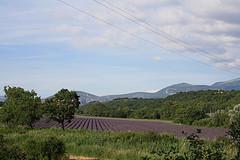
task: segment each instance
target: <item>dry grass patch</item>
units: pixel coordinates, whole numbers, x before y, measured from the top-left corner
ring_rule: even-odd
[[[69,160],[98,160],[98,158],[91,157],[77,156],[70,155],[69,158]]]

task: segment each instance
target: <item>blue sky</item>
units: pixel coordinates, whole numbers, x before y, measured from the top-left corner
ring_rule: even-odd
[[[206,0],[199,1],[171,0],[107,0],[112,4],[128,11],[143,20],[154,25],[156,30],[164,31],[173,37],[191,43],[193,47],[207,51],[207,55],[201,57],[202,53],[192,52],[161,37],[151,33],[142,27],[130,22],[124,18],[100,6],[92,0],[87,1],[65,0],[66,2],[97,16],[127,31],[157,44],[153,45],[131,36],[87,16],[79,13],[56,0],[48,0],[36,1],[24,0],[20,1],[14,0],[0,0],[0,71],[1,75],[0,82],[0,95],[3,94],[3,87],[7,85],[18,86],[37,91],[43,97],[51,95],[61,88],[67,88],[73,90],[80,90],[99,95],[115,94],[139,91],[147,91],[152,92],[175,83],[186,82],[194,84],[210,84],[214,82],[240,77],[236,71],[240,69],[240,58],[239,53],[240,31],[239,10],[240,4],[239,0],[214,0],[210,2]],[[166,48],[165,51],[156,45]],[[105,3],[105,0],[98,0]]]

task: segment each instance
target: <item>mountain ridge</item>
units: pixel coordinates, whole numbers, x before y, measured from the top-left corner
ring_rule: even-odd
[[[194,85],[187,83],[180,83],[169,86],[162,89],[158,91],[153,93],[145,92],[136,92],[124,94],[108,95],[103,96],[99,96],[89,93],[81,91],[76,91],[76,92],[80,98],[79,97],[80,102],[82,105],[95,101],[103,102],[110,101],[114,99],[123,98],[138,98],[151,99],[164,98],[168,96],[173,95],[180,92],[201,91],[199,90],[240,90],[240,78],[230,80],[221,82],[217,82],[210,85]],[[0,96],[0,101],[4,101],[5,97],[4,96]]]
[[[162,89],[158,91],[153,93],[145,92],[136,92],[124,94],[114,95],[99,96],[92,94],[80,91],[76,91],[77,93],[80,97],[80,102],[84,102],[83,105],[90,102],[95,101],[105,102],[106,101],[110,101],[114,99],[121,98],[140,98],[151,99],[164,98],[168,96],[173,95],[180,92],[201,91],[199,90],[240,90],[240,78],[236,78],[238,79],[228,80],[230,81],[217,82],[210,85],[194,85],[187,83],[180,83],[169,86]],[[86,94],[81,94],[81,93],[85,93]],[[89,96],[92,95],[93,97]]]

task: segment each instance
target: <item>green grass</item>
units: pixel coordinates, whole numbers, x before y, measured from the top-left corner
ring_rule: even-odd
[[[167,150],[174,146],[181,152],[187,151],[188,144],[186,139],[178,139],[168,135],[161,135],[153,133],[124,133],[102,132],[98,132],[79,130],[66,130],[64,131],[60,129],[36,129],[32,130],[28,129],[8,129],[2,127],[0,130],[0,134],[3,134],[10,143],[22,146],[22,145],[26,145],[27,141],[33,140],[38,141],[46,139],[48,137],[56,137],[63,141],[66,145],[67,153],[73,155],[96,157],[101,159],[128,160],[140,160],[144,156],[150,154],[153,150],[160,149]],[[232,146],[229,142],[225,140],[224,145],[227,153],[227,157],[230,159],[235,153]],[[210,146],[212,142],[208,141],[207,142]]]

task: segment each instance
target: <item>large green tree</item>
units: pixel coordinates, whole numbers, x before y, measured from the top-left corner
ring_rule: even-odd
[[[33,123],[38,120],[41,116],[41,101],[40,97],[38,97],[35,91],[27,91],[22,88],[18,87],[12,87],[8,86],[4,88],[6,98],[5,102],[1,110],[0,118],[2,122],[8,125],[12,125],[14,126],[19,125],[33,127]]]
[[[66,90],[68,89],[62,89],[52,97],[46,100],[45,103],[45,111],[47,115],[50,118],[56,121],[61,124],[62,129],[64,129],[65,128],[64,123],[65,121],[69,121],[70,122],[73,118],[76,110],[79,106],[80,102],[79,101],[79,96],[75,93],[77,92]]]

